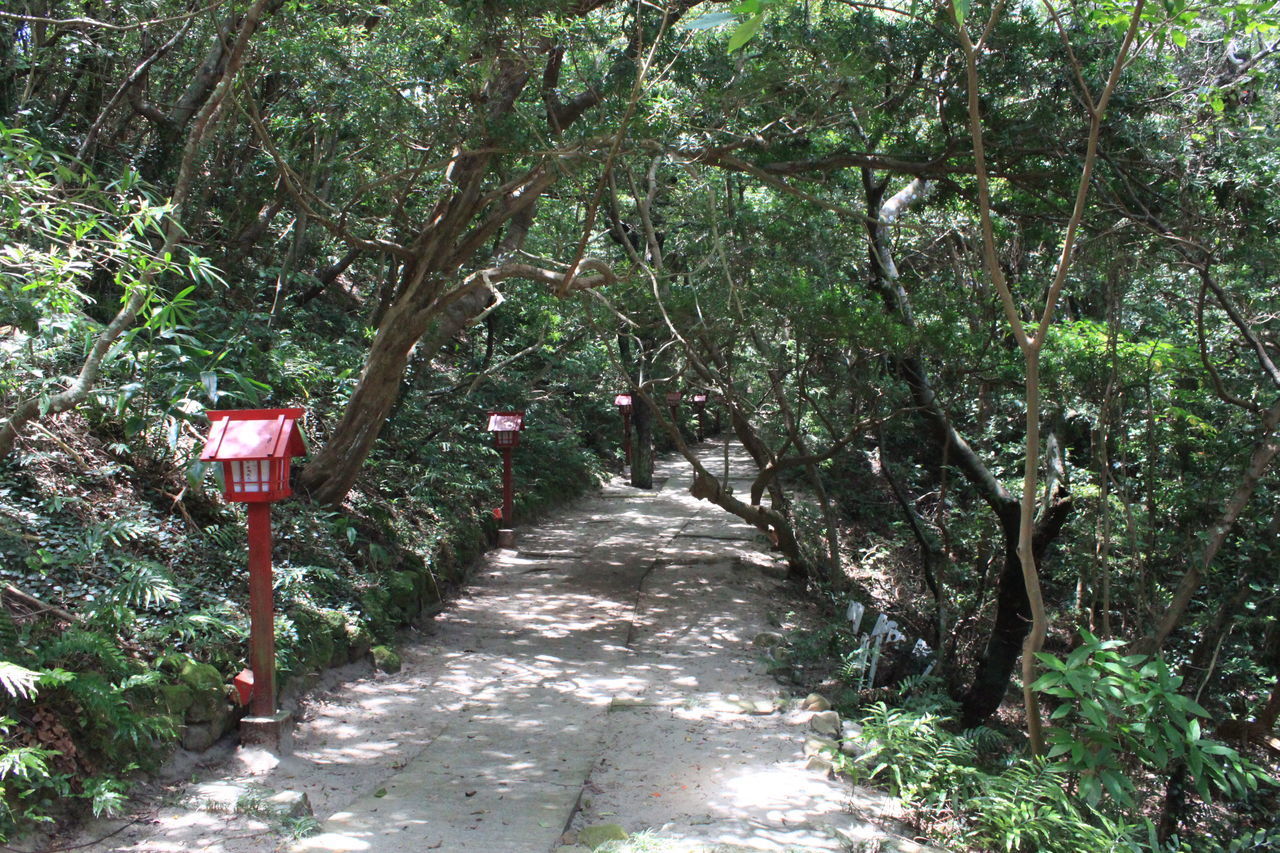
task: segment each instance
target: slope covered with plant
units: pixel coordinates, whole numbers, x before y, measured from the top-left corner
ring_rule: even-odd
[[[0,11],[0,294],[0,551],[3,555],[4,831],[46,813],[44,801],[72,792],[105,809],[119,803],[122,772],[179,737],[195,747],[227,726],[219,691],[244,660],[243,520],[195,458],[212,408],[302,405],[310,451],[276,517],[281,667],[296,674],[362,654],[440,599],[495,530],[497,456],[481,430],[486,410],[526,408],[529,427],[516,461],[521,513],[529,517],[584,489],[619,457],[614,390],[635,394],[636,486],[650,486],[652,446],[686,451],[695,425],[673,423],[666,394],[707,390],[710,411],[758,463],[753,487],[737,493],[700,468],[694,493],[757,526],[788,560],[792,578],[842,608],[850,599],[877,605],[932,648],[948,726],[1026,729],[1026,751],[1062,770],[1072,802],[1045,809],[1106,816],[1135,845],[1177,844],[1216,821],[1267,828],[1274,794],[1223,741],[1275,750],[1280,652],[1273,559],[1280,392],[1277,343],[1277,9],[1274,3],[898,3],[677,0],[347,4],[267,0],[200,5],[140,0],[83,8],[55,0],[24,0]],[[828,650],[847,659],[859,640],[836,632]],[[1010,830],[1011,849],[1040,843]]]

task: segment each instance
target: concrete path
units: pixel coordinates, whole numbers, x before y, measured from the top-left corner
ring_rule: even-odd
[[[244,749],[204,775],[216,784],[199,790],[216,800],[217,784],[237,793],[291,790],[307,794],[321,831],[301,840],[281,840],[281,824],[240,803],[239,813],[183,807],[164,808],[150,825],[134,825],[89,850],[324,851],[483,851],[545,853],[573,840],[589,824],[614,823],[670,841],[673,850],[844,850],[885,833],[855,815],[881,812],[887,801],[806,768],[802,753],[809,713],[797,711],[765,669],[751,640],[791,609],[781,570],[754,529],[688,494],[688,463],[674,457],[661,461],[655,491],[634,490],[618,479],[539,526],[518,531],[516,549],[489,553],[465,593],[432,623],[431,636],[405,647],[400,674],[365,677],[307,701],[287,758]],[[742,491],[750,464],[731,446],[731,480]],[[723,446],[709,442],[700,448],[713,472],[723,474]]]

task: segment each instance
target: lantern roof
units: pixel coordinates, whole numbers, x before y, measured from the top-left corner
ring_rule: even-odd
[[[523,427],[524,411],[509,411],[507,412],[490,412],[487,430],[491,432],[500,432],[521,431]]]
[[[207,414],[212,424],[211,432],[200,457],[201,461],[217,461],[292,458],[306,453],[304,440],[295,422],[304,414],[301,408],[280,409],[208,411]]]
[[[695,393],[693,397],[694,402],[706,402],[709,396],[705,393],[699,392],[701,393]]]
[[[615,396],[614,405],[619,406],[628,406],[632,405],[632,396],[629,394],[619,394]]]

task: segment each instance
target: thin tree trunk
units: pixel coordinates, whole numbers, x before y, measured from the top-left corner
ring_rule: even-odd
[[[654,465],[653,412],[647,401],[640,395],[633,394],[632,424],[634,429],[630,482],[633,487],[651,490],[654,486]]]
[[[402,302],[393,307],[379,328],[370,349],[365,368],[333,434],[301,471],[299,482],[302,490],[314,500],[325,504],[340,505],[350,489],[397,398],[400,384],[411,352],[425,331],[425,321]]]
[[[1280,398],[1262,415],[1261,436],[1255,444],[1240,480],[1211,531],[1210,537],[1199,559],[1184,574],[1170,602],[1150,635],[1135,647],[1139,652],[1151,654],[1157,652],[1180,622],[1201,583],[1203,577],[1220,551],[1240,514],[1252,496],[1261,478],[1280,451],[1280,440],[1275,433],[1280,422]]]

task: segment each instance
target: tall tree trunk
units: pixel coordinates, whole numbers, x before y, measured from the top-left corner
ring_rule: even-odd
[[[1018,541],[1023,534],[1021,501],[1010,493],[951,422],[934,391],[924,363],[914,355],[897,357],[896,366],[932,433],[937,451],[955,466],[988,504],[1000,527],[1004,548],[1003,566],[997,583],[995,621],[971,683],[961,698],[962,715],[966,725],[977,725],[995,712],[1004,697],[1032,624],[1032,613]],[[910,329],[916,327],[909,296],[900,284],[885,222],[895,220],[907,204],[922,197],[927,190],[924,181],[915,181],[888,200],[883,200],[888,181],[877,181],[869,169],[862,170],[867,202],[867,224],[873,288],[880,296],[887,312]],[[1063,528],[1073,507],[1063,482],[1032,529],[1034,558],[1041,559]]]
[[[634,428],[634,438],[632,450],[632,463],[630,475],[631,486],[648,490],[654,488],[654,462],[653,415],[651,407],[641,395],[633,394],[632,424]]]
[[[302,470],[299,479],[301,489],[318,502],[334,505],[340,504],[349,490],[397,399],[401,380],[411,352],[425,331],[423,321],[406,304],[401,303],[390,310],[374,338],[364,370],[337,426],[329,439]]]
[[[997,586],[995,621],[971,684],[961,699],[961,713],[963,725],[970,727],[980,724],[995,712],[1004,698],[1023,651],[1023,646],[1031,627],[1031,612],[1019,549],[1021,533],[1021,513],[1019,504],[1011,503],[998,513],[1003,538],[1004,560]],[[1071,497],[1060,489],[1035,526],[1033,537],[1033,552],[1038,565],[1061,532],[1072,511]]]

